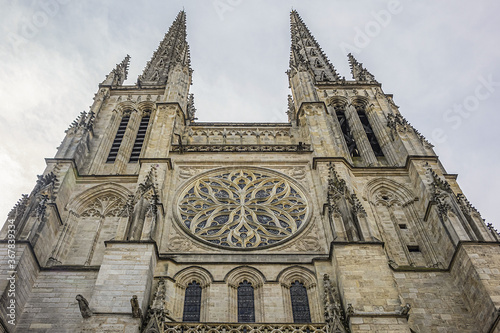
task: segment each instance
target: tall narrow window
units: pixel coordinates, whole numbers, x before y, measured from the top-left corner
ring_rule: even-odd
[[[131,154],[129,161],[129,163],[138,161],[143,145],[149,122],[150,118],[150,114],[147,114],[142,117],[136,137]]]
[[[348,149],[349,153],[352,157],[356,157],[360,156],[360,154],[353,136],[345,114],[345,110],[343,106],[336,105],[334,108],[336,113],[339,124]]]
[[[202,289],[199,283],[195,281],[189,283],[186,289],[184,302],[183,321],[186,322],[200,322],[200,315],[201,299]]]
[[[237,290],[238,306],[238,322],[255,322],[254,294],[254,288],[249,281],[245,280],[240,283]]]
[[[110,150],[106,163],[111,163],[115,162],[119,149],[125,133],[130,117],[128,114],[123,116],[121,120],[115,137]]]
[[[381,148],[376,137],[370,124],[367,117],[364,106],[357,104],[359,105],[355,105],[356,111],[357,109],[358,116],[363,126],[365,132],[372,148],[375,155],[376,156],[383,156],[383,153]]]
[[[311,323],[311,318],[308,299],[307,290],[301,282],[295,281],[290,288],[290,293],[292,306],[293,318],[295,323]]]

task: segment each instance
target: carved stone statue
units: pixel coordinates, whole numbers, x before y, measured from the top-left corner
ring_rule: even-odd
[[[132,299],[130,301],[132,309],[132,314],[133,318],[141,318],[142,316],[142,311],[139,305],[137,295],[133,295]]]
[[[82,317],[85,318],[90,318],[93,314],[94,313],[90,310],[88,301],[80,294],[79,293],[76,297],[76,299],[78,302],[78,303]]]

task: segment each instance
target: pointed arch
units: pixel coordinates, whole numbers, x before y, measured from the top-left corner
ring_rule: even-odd
[[[304,267],[300,266],[293,266],[284,269],[279,273],[277,278],[280,284],[290,287],[291,283],[298,281],[304,284],[308,288],[316,286],[317,282],[314,273],[310,270]]]
[[[255,268],[250,266],[241,266],[236,268],[235,268],[228,272],[224,278],[224,282],[225,281],[231,286],[237,287],[239,283],[246,279],[247,280],[252,283],[255,287],[259,287],[263,285],[266,281],[266,279],[262,272]]]
[[[174,276],[176,295],[174,309],[174,314],[178,317],[182,317],[184,321],[208,321],[209,317],[209,309],[208,302],[210,298],[210,286],[213,281],[213,275],[207,270],[199,266],[192,266],[183,269],[176,273]]]
[[[283,304],[287,321],[294,322],[308,322],[312,321],[317,322],[321,321],[321,310],[318,293],[316,276],[314,272],[302,266],[294,266],[283,269],[278,275],[277,279],[281,285]]]
[[[68,210],[80,215],[88,206],[90,204],[98,198],[104,196],[108,196],[110,195],[115,196],[120,199],[125,203],[128,196],[132,194],[129,190],[121,185],[114,183],[109,182],[107,183],[101,184],[93,187],[81,193],[71,200]]]
[[[115,108],[119,113],[122,116],[129,114],[134,111],[137,111],[136,104],[135,102],[127,100],[128,101],[123,101],[116,105]]]
[[[265,276],[256,268],[248,266],[240,266],[229,271],[224,278],[228,285],[229,289],[229,305],[228,303],[229,320],[232,321],[237,322],[239,318],[239,308],[241,311],[241,301],[243,301],[242,297],[246,297],[244,302],[248,302],[249,293],[242,293],[242,288],[246,289],[244,291],[248,292],[249,288],[253,288],[253,300],[254,318],[255,322],[263,322],[264,318],[263,285],[266,281]]]
[[[186,287],[188,283],[193,282],[191,281],[195,280],[200,283],[202,288],[206,287],[213,282],[213,276],[209,271],[202,267],[198,266],[192,266],[183,269],[176,273],[173,277],[176,283],[182,285],[180,286]]]
[[[416,196],[405,185],[390,179],[382,178],[376,178],[367,183],[364,190],[364,195],[372,205],[374,215],[383,239],[386,245],[386,250],[391,260],[395,261],[398,265],[425,266],[437,264],[437,255],[427,233],[427,227],[421,222],[420,214],[412,203],[418,200]]]
[[[377,197],[377,194],[384,190],[387,192],[393,193],[395,197],[387,199],[392,200],[398,199],[402,204],[406,204],[411,202],[417,200],[417,198],[407,187],[402,184],[390,179],[384,178],[377,178],[369,181],[366,185],[364,191],[364,197],[375,204],[381,200],[388,201],[380,196]]]
[[[104,242],[115,237],[121,225],[126,223],[127,218],[123,216],[124,207],[127,201],[127,197],[131,192],[124,187],[114,183],[107,183],[95,186],[79,194],[75,197],[71,199],[67,207],[69,213],[64,224],[64,228],[60,234],[59,239],[53,251],[52,257],[66,264],[87,265],[99,265],[102,261],[105,246]]]

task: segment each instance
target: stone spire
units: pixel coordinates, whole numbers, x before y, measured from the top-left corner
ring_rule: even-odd
[[[318,81],[339,81],[340,77],[315,39],[300,17],[297,11],[292,10],[290,14],[291,36],[290,70],[297,70],[310,69],[314,72],[315,80]]]
[[[142,75],[139,76],[138,81],[138,85],[162,85],[166,84],[169,75],[172,68],[178,64],[188,67],[190,72],[192,71],[190,67],[190,57],[189,46],[186,39],[187,35],[186,30],[186,14],[183,9],[179,13],[150,60],[146,65]]]
[[[121,63],[117,64],[115,68],[107,75],[105,79],[101,84],[102,85],[110,85],[114,86],[118,85],[122,85],[125,80],[127,79],[129,63],[130,61],[130,57],[128,54]]]
[[[377,83],[377,82],[374,76],[367,70],[363,67],[363,64],[358,62],[351,53],[348,53],[348,58],[351,70],[352,75],[354,80],[363,82],[372,83]]]

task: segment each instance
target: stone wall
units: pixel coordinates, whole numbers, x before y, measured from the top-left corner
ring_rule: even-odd
[[[89,299],[92,292],[97,274],[97,271],[67,271],[51,270],[51,271],[41,271],[33,286],[16,330],[16,332],[52,332],[56,333],[71,332],[78,332],[81,328],[82,317],[80,312],[78,303],[75,298],[78,293]]]
[[[498,309],[500,306],[500,271],[499,265],[500,259],[499,245],[494,243],[490,244],[464,243],[459,246],[457,254],[451,268],[451,274],[457,288],[461,288],[461,291],[470,310],[470,316],[481,332],[487,332],[498,317]]]
[[[411,309],[409,319],[409,326],[417,332],[448,332],[452,333],[457,332],[477,332],[477,327],[472,319],[470,310],[462,292],[462,286],[456,286],[450,273],[437,271],[435,272],[395,272],[394,277],[401,295],[405,303],[411,304]]]

